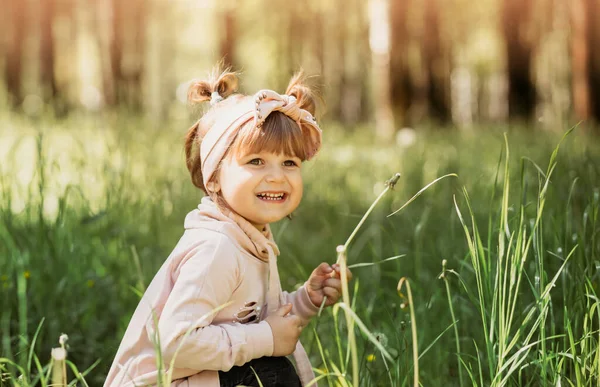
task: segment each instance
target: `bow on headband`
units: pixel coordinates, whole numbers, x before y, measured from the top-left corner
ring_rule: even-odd
[[[252,120],[257,130],[261,127],[267,117],[274,111],[280,111],[297,123],[302,130],[306,145],[306,160],[311,159],[320,150],[322,132],[315,119],[310,112],[299,107],[295,96],[281,95],[271,90],[261,90],[252,97],[247,98],[232,106],[229,111],[223,113],[215,121],[202,141],[200,149],[201,164],[204,186],[206,187],[233,141],[238,131],[243,125]]]

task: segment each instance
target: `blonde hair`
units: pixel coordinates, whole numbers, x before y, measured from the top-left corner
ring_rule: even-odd
[[[196,81],[191,84],[188,91],[188,101],[192,105],[210,101],[214,92],[218,92],[219,96],[223,99],[211,106],[195,124],[188,130],[185,140],[186,163],[193,184],[215,199],[219,199],[206,189],[203,180],[200,152],[200,144],[217,119],[220,115],[227,114],[236,105],[253,97],[241,94],[234,94],[238,86],[238,74],[229,69],[221,70],[218,65],[211,73],[207,80]],[[307,151],[303,135],[303,129],[291,118],[280,112],[273,112],[265,120],[261,128],[256,128],[251,120],[240,128],[225,157],[240,156],[264,151],[284,154],[306,160]],[[302,71],[293,76],[290,81],[285,94],[295,97],[300,108],[305,109],[315,116],[317,104],[316,92],[304,83],[306,79]]]

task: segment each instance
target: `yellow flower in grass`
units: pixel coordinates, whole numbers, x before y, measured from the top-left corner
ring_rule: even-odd
[[[376,358],[375,354],[369,354],[367,357],[367,362],[371,362],[375,361]]]
[[[31,275],[30,271],[26,270],[24,273],[24,275],[25,279],[29,279]]]

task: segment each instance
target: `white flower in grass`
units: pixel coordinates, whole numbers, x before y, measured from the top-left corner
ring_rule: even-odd
[[[64,361],[66,358],[66,351],[64,348],[60,347],[58,348],[53,348],[51,352],[51,354],[52,358],[56,361]]]
[[[383,333],[379,332],[373,332],[374,336],[379,343],[385,348],[388,344],[388,340],[387,336]]]

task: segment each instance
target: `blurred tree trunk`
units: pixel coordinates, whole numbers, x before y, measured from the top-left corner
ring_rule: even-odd
[[[114,52],[115,48],[114,35],[114,19],[115,17],[112,0],[98,0],[96,4],[97,6],[94,19],[94,29],[98,45],[98,50],[100,54],[100,62],[102,85],[102,90],[104,103],[109,106],[116,106],[116,93],[115,88],[116,82],[114,78],[115,71],[115,67],[120,65],[120,60],[115,60],[114,54],[119,54]]]
[[[144,71],[144,58],[146,43],[146,15],[147,11],[144,0],[132,0],[125,2],[118,0],[112,0],[112,34],[110,44],[111,69],[114,95],[114,104],[123,104],[139,112],[142,108],[143,93],[142,82]]]
[[[325,18],[323,10],[318,10],[315,14],[313,19],[314,27],[314,33],[312,34],[313,40],[314,54],[317,64],[317,74],[324,74],[324,60],[325,62],[324,43],[325,37],[324,30]]]
[[[135,37],[129,42],[128,53],[130,53],[131,57],[126,68],[126,75],[128,87],[128,104],[138,111],[142,111],[144,96],[142,84],[145,68],[146,34],[147,11],[146,0],[130,0],[131,7],[130,16],[133,22],[132,25],[133,30],[129,32]]]
[[[600,0],[587,0],[587,10],[586,14],[590,16],[590,21],[587,25],[587,35],[588,63],[588,76],[590,96],[590,110],[591,116],[595,119],[597,123],[600,123],[600,51],[597,49],[600,44],[600,23],[598,23],[600,12]]]
[[[6,51],[6,60],[4,72],[4,76],[7,90],[9,97],[9,102],[12,106],[16,106],[20,104],[22,100],[22,64],[26,22],[27,4],[25,1],[9,1],[4,8],[9,16],[8,19],[8,35]]]
[[[144,60],[147,64],[145,68],[145,79],[144,83],[146,96],[144,105],[144,109],[147,115],[151,120],[159,125],[164,121],[170,96],[165,91],[165,85],[169,84],[170,78],[169,72],[165,71],[168,61],[172,57],[167,50],[172,35],[166,31],[172,31],[171,26],[171,20],[168,16],[169,3],[158,1],[149,1],[146,6],[147,10],[148,39],[146,55]]]
[[[533,116],[536,102],[536,95],[535,86],[531,76],[532,49],[531,20],[532,0],[503,0],[502,22],[507,63],[508,79],[509,118],[530,120]]]
[[[368,19],[364,16],[368,14],[368,5],[361,0],[351,0],[346,3],[349,11],[345,23],[345,35],[344,44],[346,45],[345,54],[344,75],[340,97],[340,110],[342,123],[354,125],[363,118],[364,85],[363,83],[364,75],[364,58],[369,56],[369,50],[365,43],[367,40],[362,37],[368,36]]]
[[[221,30],[223,32],[220,38],[219,51],[221,61],[222,59],[224,67],[233,67],[236,65],[235,54],[235,46],[237,41],[236,10],[236,6],[221,4],[221,14],[222,26]]]
[[[424,19],[424,33],[422,37],[423,63],[424,67],[426,104],[427,108],[426,110],[429,117],[441,122],[448,122],[451,116],[450,107],[450,61],[447,49],[442,40],[440,22],[440,2],[436,0],[425,0]]]
[[[298,8],[298,2],[292,1],[285,4],[287,11],[286,13],[288,18],[287,23],[288,27],[287,32],[288,37],[287,48],[288,49],[287,54],[288,58],[286,76],[287,79],[301,67],[302,63],[303,42],[305,37],[303,30],[305,26],[304,19],[305,15],[308,10],[303,7]]]
[[[410,125],[408,115],[408,111],[415,93],[411,78],[408,57],[408,49],[410,40],[410,36],[408,26],[408,11],[410,7],[410,0],[391,0],[389,11],[391,35],[390,42],[391,46],[390,49],[389,68],[391,104],[396,122],[402,126]]]
[[[586,0],[574,0],[570,3],[571,19],[571,56],[572,60],[571,64],[572,70],[572,93],[574,114],[577,119],[584,120],[589,118],[590,100],[590,93],[588,81],[588,70],[587,70],[589,54],[587,41],[586,37],[588,28],[587,26],[589,22],[586,10]]]
[[[45,0],[41,2],[40,23],[41,34],[40,39],[40,72],[44,101],[54,103],[57,97],[58,89],[55,74],[55,50],[53,28],[55,21],[55,7],[54,0]]]
[[[373,82],[374,110],[376,125],[376,135],[379,141],[383,142],[387,142],[392,140],[395,133],[394,118],[392,106],[391,81],[395,79],[391,76],[394,72],[390,66],[390,56],[391,52],[390,35],[390,5],[387,0],[369,0],[369,39],[371,51]],[[392,4],[397,2],[392,0]]]
[[[123,92],[124,78],[122,70],[123,42],[124,44],[122,23],[124,23],[124,15],[120,0],[110,0],[112,13],[111,24],[111,31],[109,47],[111,80],[105,79],[104,82],[111,82],[110,88],[105,86],[105,92],[111,90],[110,94],[106,95],[106,101],[108,105],[114,106],[120,103],[123,99]]]
[[[342,113],[342,94],[345,88],[345,74],[346,48],[345,44],[346,34],[346,21],[345,14],[338,11],[342,9],[347,9],[348,5],[344,0],[332,0],[324,3],[328,6],[324,10],[326,17],[324,27],[324,75],[327,82],[327,105],[330,118],[336,120],[340,120]]]
[[[347,62],[349,54],[346,46],[346,42],[348,37],[349,23],[347,19],[352,16],[341,12],[340,11],[335,20],[337,27],[335,30],[335,40],[338,47],[336,63],[337,61],[337,74],[338,84],[336,90],[335,103],[335,110],[332,112],[336,120],[341,121],[345,123],[344,112],[345,95],[348,90]],[[347,12],[350,5],[350,0],[338,0],[337,5],[338,9],[346,8]]]

